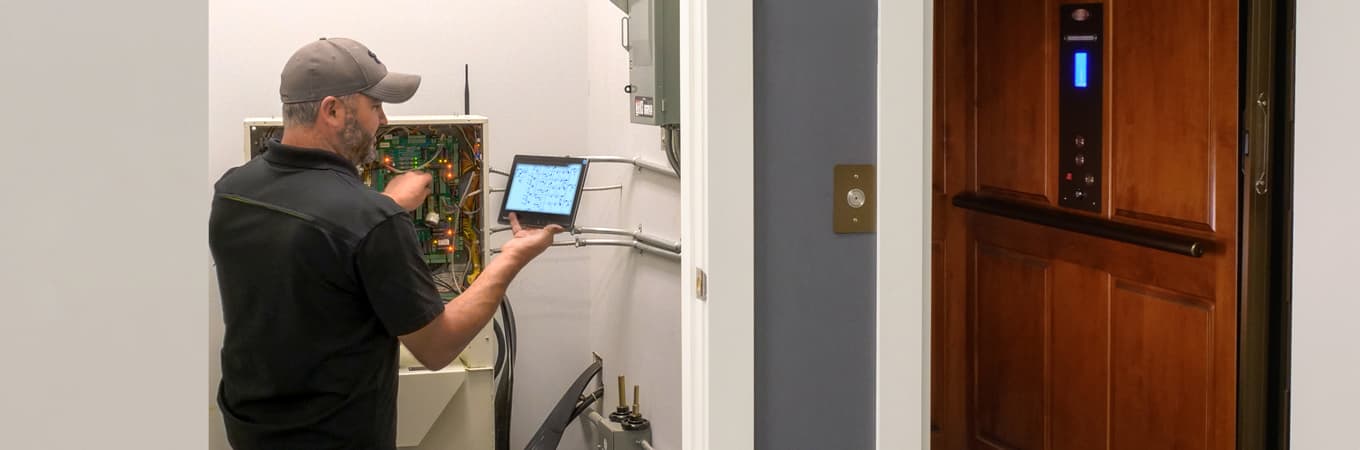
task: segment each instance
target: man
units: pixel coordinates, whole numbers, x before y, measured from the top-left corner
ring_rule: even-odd
[[[490,320],[510,282],[525,265],[547,248],[561,228],[525,229],[511,216],[514,236],[471,286],[447,305],[442,302],[420,255],[410,212],[429,196],[431,176],[414,172],[395,177],[381,194],[363,185],[354,166],[374,159],[377,128],[387,123],[381,103],[401,103],[415,95],[420,76],[389,72],[375,54],[354,40],[333,38],[317,40],[299,49],[285,65],[280,82],[285,131],[281,141],[271,141],[264,155],[226,173],[216,184],[208,235],[220,286],[225,325],[218,400],[230,442],[236,449],[394,449],[399,340],[426,367],[435,371],[449,364]]]

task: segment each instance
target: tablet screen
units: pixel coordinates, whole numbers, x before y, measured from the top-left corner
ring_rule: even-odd
[[[513,181],[508,193],[504,210],[567,216],[572,214],[577,195],[583,165],[579,163],[561,165],[539,164],[522,162],[515,165]]]

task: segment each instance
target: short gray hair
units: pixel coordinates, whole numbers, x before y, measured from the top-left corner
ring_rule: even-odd
[[[285,127],[289,127],[310,128],[316,121],[321,103],[321,101],[311,101],[313,102],[289,103],[283,104],[282,111],[283,120]]]
[[[310,128],[315,122],[318,116],[322,100],[317,101],[296,103],[284,103],[282,109],[282,116],[285,127],[291,127]],[[350,101],[353,96],[359,94],[351,94],[337,97],[347,108]]]

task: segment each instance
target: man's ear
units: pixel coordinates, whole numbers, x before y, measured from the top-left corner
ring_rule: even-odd
[[[318,120],[323,121],[329,125],[336,127],[343,125],[344,119],[342,115],[343,106],[338,98],[333,96],[328,96],[322,99],[318,111]]]

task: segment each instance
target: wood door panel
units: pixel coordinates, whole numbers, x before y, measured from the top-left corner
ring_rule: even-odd
[[[1204,264],[1204,259],[1167,253],[1162,251],[1060,230],[1039,225],[1002,218],[981,213],[964,213],[968,218],[968,225],[977,239],[997,245],[1002,245],[1020,252],[1048,259],[1059,259],[1110,273],[1118,277],[1156,285],[1188,294],[1212,298],[1216,289],[1214,266]]]
[[[1111,277],[1105,272],[1061,261],[1054,261],[1054,291],[1051,309],[1050,354],[1049,366],[1051,435],[1049,448],[1053,450],[1094,450],[1106,448],[1108,424],[1109,340],[1109,288]]]
[[[977,34],[976,147],[977,180],[980,189],[1047,203],[1047,186],[1051,177],[1046,142],[1048,96],[1046,44],[1046,0],[977,0]]]
[[[1236,449],[1237,283],[1238,0],[1111,0],[1104,3],[1104,209],[1097,218],[1166,230],[1203,240],[1206,253],[1192,257],[959,208],[949,201],[958,195],[1003,196],[1056,206],[1058,106],[1059,5],[1101,0],[936,0],[933,187],[932,404],[932,445],[943,450],[988,449],[1108,450],[1156,449],[1227,450]]]
[[[1221,32],[1210,26],[1210,0],[1141,0],[1113,2],[1110,110],[1112,118],[1112,205],[1117,216],[1192,229],[1211,230],[1214,187],[1213,114],[1236,113],[1212,110],[1212,72],[1220,69],[1210,57],[1211,39]]]
[[[936,110],[942,111],[933,124],[940,138],[935,141],[934,161],[943,161],[944,178],[940,180],[945,191],[935,198],[935,205],[941,205],[934,217],[947,257],[943,263],[945,268],[942,303],[935,305],[945,315],[945,339],[932,343],[932,351],[941,353],[944,377],[931,380],[943,393],[939,398],[932,398],[932,404],[940,404],[941,415],[935,423],[940,426],[940,449],[964,449],[969,446],[970,436],[968,389],[970,383],[968,335],[968,303],[965,296],[968,290],[972,247],[968,240],[963,216],[950,213],[948,194],[972,189],[975,184],[975,166],[972,161],[974,109],[973,89],[960,89],[961,83],[971,85],[974,57],[972,50],[965,52],[935,52],[937,65]],[[973,1],[939,0],[936,31],[938,45],[949,48],[972,48],[975,37],[972,32]]]
[[[977,444],[983,447],[1037,449],[1043,445],[1045,384],[1045,310],[1049,289],[1049,265],[1046,261],[985,245],[978,245],[976,253],[975,344],[975,389],[974,404],[977,421]]]
[[[1111,326],[1112,448],[1117,450],[1172,449],[1192,450],[1214,448],[1209,442],[1212,354],[1213,321],[1210,301],[1167,292],[1156,288],[1117,279],[1112,292],[1112,315],[1119,318]]]

